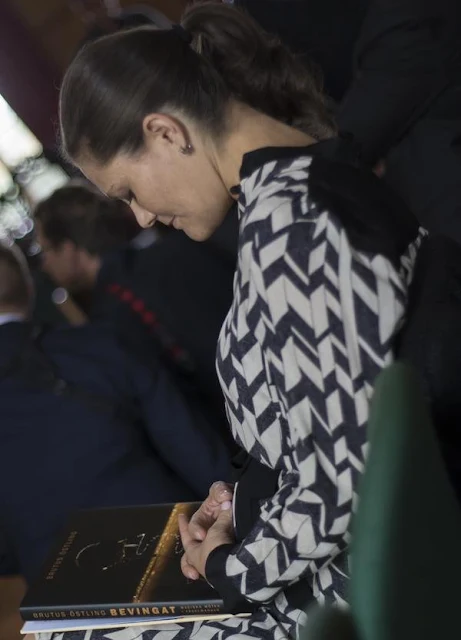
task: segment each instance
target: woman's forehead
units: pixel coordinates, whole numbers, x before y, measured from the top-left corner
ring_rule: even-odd
[[[117,157],[106,163],[101,163],[87,156],[78,163],[78,167],[86,178],[91,182],[105,195],[112,197],[116,196],[116,191],[121,188],[121,184],[126,174],[126,167],[121,158]]]

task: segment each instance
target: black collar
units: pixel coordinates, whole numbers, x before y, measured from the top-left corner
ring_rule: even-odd
[[[360,166],[359,157],[359,153],[357,147],[349,136],[341,136],[318,142],[311,145],[298,147],[268,147],[255,150],[244,155],[240,172],[240,179],[242,180],[249,177],[256,171],[269,162],[300,157],[310,156],[312,157],[319,156],[339,162],[356,166]]]

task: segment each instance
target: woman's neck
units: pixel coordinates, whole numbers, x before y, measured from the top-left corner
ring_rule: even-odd
[[[244,154],[265,147],[300,147],[314,145],[317,141],[307,134],[285,124],[240,103],[233,103],[229,109],[228,130],[227,134],[214,151],[214,159],[218,171],[228,191],[240,182],[240,170]]]

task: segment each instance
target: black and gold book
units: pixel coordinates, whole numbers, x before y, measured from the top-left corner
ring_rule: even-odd
[[[222,601],[216,591],[203,579],[196,581],[187,580],[181,572],[180,561],[183,552],[178,527],[178,514],[185,514],[190,517],[200,505],[193,503],[84,511],[75,515],[45,566],[41,578],[33,584],[22,603],[20,610],[23,619],[27,621],[99,619],[132,618],[166,619],[191,617],[208,618],[225,614]]]

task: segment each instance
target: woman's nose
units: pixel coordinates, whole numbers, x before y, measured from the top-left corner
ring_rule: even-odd
[[[133,200],[130,205],[131,208],[140,226],[144,228],[148,228],[153,226],[156,221],[156,216],[147,210],[142,207]]]

